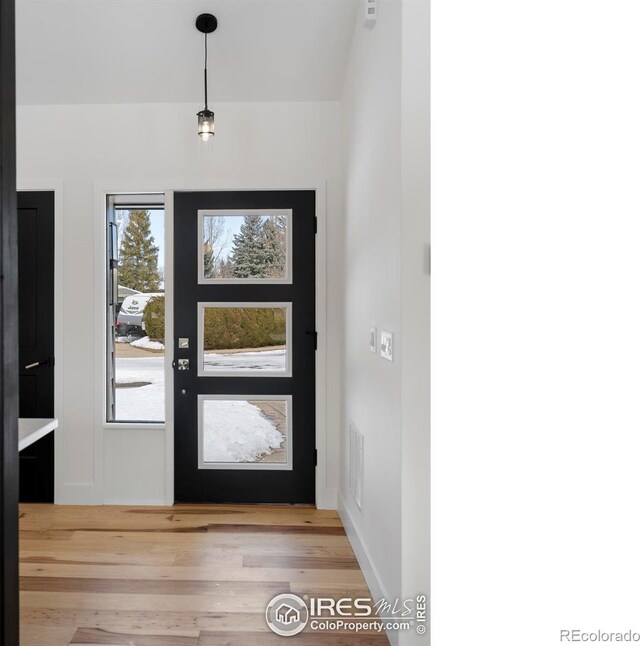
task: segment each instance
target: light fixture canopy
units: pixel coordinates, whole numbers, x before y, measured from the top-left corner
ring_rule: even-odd
[[[197,113],[198,121],[198,135],[206,142],[215,134],[214,121],[214,113],[208,107],[207,59],[208,58],[207,41],[207,34],[214,32],[217,28],[218,22],[216,17],[211,14],[201,14],[196,18],[195,25],[198,30],[204,34],[204,52],[205,56],[204,61],[204,109]]]

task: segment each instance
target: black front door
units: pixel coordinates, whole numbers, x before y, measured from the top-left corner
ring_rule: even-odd
[[[20,417],[37,418],[54,418],[54,192],[18,192],[18,267],[19,289],[19,413]],[[20,453],[20,501],[25,502],[53,502],[54,492],[54,433],[50,433]]]
[[[174,388],[175,499],[179,502],[315,503],[315,191],[222,191],[174,194]]]

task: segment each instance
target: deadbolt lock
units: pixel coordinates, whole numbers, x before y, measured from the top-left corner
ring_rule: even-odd
[[[178,359],[178,370],[181,371],[189,370],[189,359]]]

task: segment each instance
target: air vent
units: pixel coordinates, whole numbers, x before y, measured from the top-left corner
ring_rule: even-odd
[[[349,490],[353,498],[359,509],[362,509],[363,471],[363,436],[351,421],[348,430],[349,451],[348,474],[348,480]]]

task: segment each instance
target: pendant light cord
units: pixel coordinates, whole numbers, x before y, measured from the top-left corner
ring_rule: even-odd
[[[208,110],[208,98],[207,77],[207,60],[208,56],[207,43],[207,33],[205,33],[204,44],[204,90],[205,106],[205,110]]]

